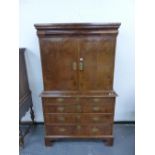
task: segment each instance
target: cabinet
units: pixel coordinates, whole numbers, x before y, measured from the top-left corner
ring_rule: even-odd
[[[39,38],[40,51],[41,55],[42,70],[44,90],[41,95],[42,99],[44,117],[46,134],[45,135],[45,144],[49,146],[54,139],[69,138],[99,138],[104,140],[108,145],[112,145],[113,141],[113,122],[116,94],[113,89],[114,68],[115,58],[115,53],[116,39],[120,23],[101,24],[77,23],[75,24],[35,24],[35,28],[37,29],[37,34]]]

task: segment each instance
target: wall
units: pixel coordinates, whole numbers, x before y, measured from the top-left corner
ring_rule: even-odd
[[[41,102],[39,95],[43,88],[42,81],[41,67],[38,40],[36,35],[36,31],[34,27],[34,23],[52,23],[75,22],[121,22],[122,24],[120,28],[117,43],[116,54],[115,73],[114,84],[114,88],[119,95],[117,99],[115,117],[115,121],[133,121],[134,119],[134,60],[134,0],[79,0],[77,1],[71,0],[20,0],[20,47],[27,47],[26,57],[26,61],[28,73],[29,84],[32,92],[32,96],[34,104],[34,108],[36,117],[36,121],[41,122],[43,121],[42,107]],[[27,114],[25,118],[23,118],[24,122],[29,120],[29,114]]]

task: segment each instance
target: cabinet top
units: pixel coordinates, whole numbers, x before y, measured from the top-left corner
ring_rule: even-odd
[[[122,23],[46,23],[46,24],[44,23],[42,24],[34,24],[35,28],[38,30],[57,30],[61,29],[59,30],[72,29],[118,29],[121,24]]]
[[[104,34],[113,35],[117,35],[118,33],[118,29],[121,24],[119,23],[59,23],[61,24],[57,23],[50,24],[50,23],[48,24],[34,24],[34,25],[37,30],[37,35],[40,37],[47,37],[53,35],[89,35],[87,34],[92,35]]]

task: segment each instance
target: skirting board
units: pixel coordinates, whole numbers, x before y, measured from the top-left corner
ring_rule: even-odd
[[[114,121],[114,124],[135,124],[135,121]],[[24,121],[19,124],[26,125],[31,123],[33,122],[28,121]],[[43,125],[45,123],[43,122],[35,122],[35,125]]]

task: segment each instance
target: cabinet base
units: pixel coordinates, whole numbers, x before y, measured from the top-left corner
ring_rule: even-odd
[[[45,137],[45,146],[52,146],[54,142],[55,141],[61,139],[84,139],[82,140],[87,139],[93,139],[91,140],[95,139],[99,139],[103,141],[106,146],[113,146],[113,142],[114,140],[113,136],[105,137],[94,137],[96,138],[88,137],[84,138],[86,137],[69,137],[71,138],[57,137],[58,138],[54,137],[48,136],[50,137]]]

